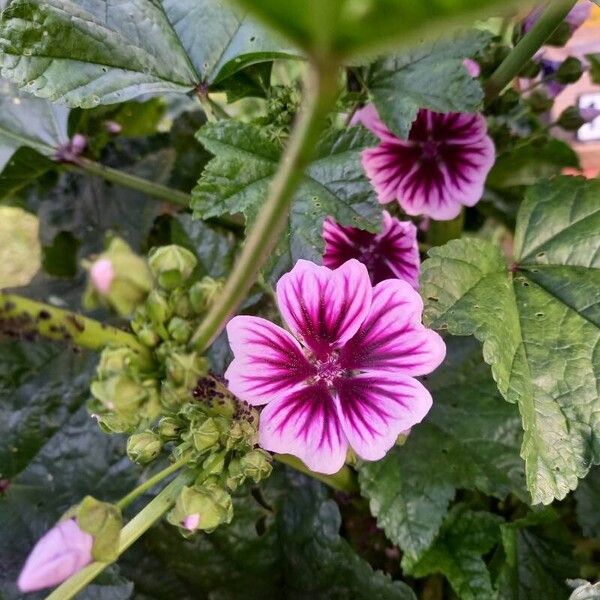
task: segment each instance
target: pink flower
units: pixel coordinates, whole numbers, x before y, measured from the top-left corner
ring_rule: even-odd
[[[323,257],[323,265],[333,269],[339,267],[349,259],[355,258],[367,267],[372,283],[376,284],[384,280],[398,278],[408,282],[413,288],[418,289],[419,285],[420,261],[417,239],[417,228],[411,221],[403,222],[391,216],[387,211],[383,211],[383,223],[381,233],[375,234],[357,228],[340,225],[331,218],[325,220],[323,230],[325,245],[325,253]]]
[[[225,375],[232,392],[252,405],[266,405],[260,416],[259,444],[269,451],[296,455],[312,470],[323,473],[335,473],[343,466],[349,446],[364,460],[379,460],[394,445],[399,434],[420,422],[433,404],[430,394],[414,377],[429,373],[441,363],[445,355],[445,345],[439,335],[421,324],[423,304],[419,295],[407,282],[397,279],[383,281],[372,288],[366,266],[353,259],[334,270],[301,260],[277,284],[277,298],[280,311],[292,334],[262,318],[250,316],[237,316],[228,323],[227,333],[235,357]]]
[[[363,167],[375,188],[381,203],[387,203],[395,199],[409,216],[426,215],[438,220],[449,220],[458,216],[463,205],[472,207],[481,199],[487,175],[494,163],[495,155],[494,145],[487,133],[487,124],[484,117],[478,114],[458,113],[443,114],[421,109],[412,127],[408,140],[402,140],[389,131],[381,121],[374,106],[368,105],[357,114],[357,119],[382,140],[378,147],[365,150],[362,155]]]
[[[109,293],[112,282],[114,278],[114,271],[111,260],[107,258],[103,258],[95,261],[90,268],[90,277],[93,285],[100,293],[105,295]]]
[[[92,561],[92,551],[93,537],[81,530],[73,518],[59,523],[44,535],[37,543],[28,557],[18,580],[18,586],[21,592],[35,591],[60,584]]]
[[[472,59],[466,58],[463,63],[468,72],[471,77],[475,78],[480,76],[481,72],[481,68],[478,62]]]
[[[195,531],[200,524],[200,513],[194,513],[185,517],[181,523],[182,527],[190,531]]]

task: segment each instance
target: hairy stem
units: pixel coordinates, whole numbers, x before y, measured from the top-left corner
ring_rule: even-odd
[[[182,488],[194,479],[194,471],[187,471],[182,473],[169,484],[130,521],[125,526],[121,532],[119,548],[119,556],[123,553],[169,510],[172,508]],[[70,600],[97,577],[110,563],[94,562],[89,565],[65,581],[48,596],[45,600]]]
[[[530,31],[522,38],[487,81],[485,88],[485,98],[488,103],[498,96],[542,46],[549,37],[556,29],[568,14],[578,0],[553,0],[548,2],[545,10]]]
[[[93,350],[99,350],[111,344],[128,346],[142,357],[150,359],[150,351],[140,343],[134,335],[122,330],[82,316],[76,313],[16,295],[0,293],[0,333],[13,337],[34,338],[39,335],[50,339],[71,342],[81,347]]]
[[[356,494],[359,490],[356,475],[352,469],[345,465],[335,474],[331,475],[327,475],[313,472],[304,465],[297,457],[286,454],[278,454],[273,457],[278,461],[291,467],[324,483],[335,490],[351,494]]]
[[[191,339],[191,344],[201,351],[206,349],[223,328],[227,321],[243,300],[256,279],[261,268],[276,245],[286,222],[293,195],[301,180],[314,151],[316,143],[325,123],[325,118],[333,106],[339,92],[337,68],[329,66],[311,69],[306,93],[305,106],[292,133],[287,147],[271,186],[269,194],[257,217],[255,225],[247,238],[241,254],[227,282],[219,301],[214,303],[209,313]]]

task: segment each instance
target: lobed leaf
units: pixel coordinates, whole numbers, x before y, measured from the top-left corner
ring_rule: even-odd
[[[423,267],[423,295],[427,299],[426,320],[435,328],[446,328],[455,335],[474,335],[483,342],[484,359],[490,364],[498,387],[507,401],[518,403],[525,432],[521,454],[526,462],[527,483],[534,503],[549,503],[555,498],[562,499],[600,458],[600,441],[594,432],[598,429],[600,362],[597,357],[600,317],[600,255],[597,250],[600,244],[600,182],[562,177],[530,188],[517,219],[514,264],[509,270],[498,248],[488,242],[472,239],[454,241],[441,248],[432,249]]]

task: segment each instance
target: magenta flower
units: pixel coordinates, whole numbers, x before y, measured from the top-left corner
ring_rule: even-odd
[[[92,561],[92,553],[93,537],[81,530],[73,518],[59,523],[46,533],[37,543],[28,557],[18,580],[18,586],[21,592],[35,591],[60,584]]]
[[[487,133],[487,123],[481,114],[455,113],[443,114],[421,109],[411,129],[408,140],[402,140],[389,131],[381,121],[374,106],[368,105],[356,114],[356,119],[380,138],[381,142],[378,147],[365,150],[362,156],[363,166],[375,189],[382,204],[396,199],[404,211],[411,216],[426,215],[438,220],[449,220],[458,216],[463,205],[472,207],[481,199],[487,175],[494,163],[495,155],[494,145]]]
[[[108,294],[110,290],[115,274],[111,260],[107,258],[102,258],[95,261],[90,268],[90,277],[93,284],[97,291],[104,295]]]
[[[433,403],[429,392],[413,377],[432,372],[445,357],[445,345],[439,335],[421,324],[422,302],[418,293],[406,282],[398,279],[383,281],[372,288],[366,266],[353,259],[334,270],[301,260],[277,284],[277,298],[280,311],[292,334],[262,318],[250,316],[236,316],[226,327],[234,357],[225,375],[232,392],[252,405],[266,405],[260,416],[259,444],[269,451],[296,455],[312,470],[323,473],[335,473],[343,466],[349,447],[365,460],[380,460],[394,444],[399,434],[422,421]]]
[[[333,269],[340,267],[349,259],[355,258],[366,266],[373,285],[385,280],[398,278],[408,282],[413,288],[418,289],[419,285],[420,261],[417,239],[417,228],[411,221],[403,222],[391,216],[387,211],[383,211],[383,221],[381,233],[375,234],[357,228],[340,225],[331,218],[324,220],[323,237],[325,242],[324,265]]]

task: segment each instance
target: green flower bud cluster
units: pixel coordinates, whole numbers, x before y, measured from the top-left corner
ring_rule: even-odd
[[[140,342],[151,350],[152,359],[143,362],[135,352],[126,347],[113,347],[103,350],[95,379],[91,385],[92,398],[89,407],[105,431],[135,433],[139,436],[129,442],[128,455],[137,462],[145,463],[160,454],[160,446],[148,443],[146,430],[162,415],[177,411],[189,400],[199,378],[207,375],[208,365],[206,359],[188,347],[188,342],[203,316],[221,292],[222,284],[207,276],[199,280],[193,277],[197,262],[195,256],[185,248],[172,245],[158,248],[151,253],[148,261],[149,276],[154,278],[154,287],[146,291],[145,299],[134,311],[131,327]]]
[[[275,86],[271,88],[271,93],[267,103],[267,120],[273,127],[288,130],[292,124],[299,109],[301,101],[301,94],[299,89],[295,86]]]

